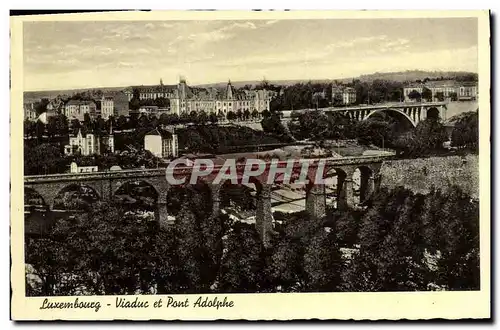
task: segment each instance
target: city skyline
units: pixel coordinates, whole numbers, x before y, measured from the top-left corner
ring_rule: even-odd
[[[175,84],[182,75],[193,85],[222,82],[230,79],[234,81],[262,80],[329,79],[350,78],[369,73],[413,70],[477,72],[477,18],[409,18],[405,19],[359,19],[285,20],[129,21],[67,22],[24,22],[24,91],[46,90],[157,84],[162,77],[164,84]]]

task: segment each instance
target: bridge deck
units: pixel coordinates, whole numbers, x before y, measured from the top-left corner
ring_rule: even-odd
[[[139,169],[115,171],[105,171],[85,173],[68,173],[58,174],[40,175],[24,176],[24,183],[31,183],[56,182],[67,181],[103,180],[112,179],[135,178],[142,178],[164,176],[166,175],[167,168],[157,168],[155,169]],[[319,158],[295,159],[295,161],[304,162],[312,162],[325,161],[328,166],[359,165],[374,163],[378,163],[392,158],[395,154],[389,154],[387,155],[363,156],[336,158]],[[188,171],[193,168],[189,166],[176,166],[174,170],[170,170],[170,174],[177,171]],[[278,164],[286,164],[288,160],[278,161]],[[215,167],[215,169],[222,167],[220,165]]]

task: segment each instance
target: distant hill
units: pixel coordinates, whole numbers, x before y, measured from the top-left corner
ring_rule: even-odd
[[[431,71],[411,70],[400,72],[374,73],[372,74],[362,75],[355,79],[369,82],[377,79],[390,80],[401,82],[409,81],[424,80],[425,78],[434,79],[443,77],[444,78],[454,79],[458,77],[461,77],[469,75],[478,75],[472,72],[458,71]],[[351,81],[352,79],[346,79]]]
[[[406,71],[396,72],[378,72],[354,77],[338,79],[334,78],[330,79],[312,79],[310,80],[306,79],[284,80],[268,80],[269,83],[279,85],[288,86],[299,83],[306,83],[310,81],[313,83],[329,83],[334,81],[345,82],[349,82],[355,79],[365,82],[370,82],[377,79],[386,80],[390,80],[400,82],[422,80],[426,78],[432,79],[441,78],[441,77],[446,78],[453,79],[457,77],[462,77],[468,75],[478,75],[474,73],[462,71],[433,71],[411,70]],[[232,85],[237,88],[240,88],[246,85],[251,85],[255,86],[263,81],[252,80],[254,81],[231,81]],[[217,83],[197,85],[201,87],[223,87],[227,85],[227,82],[219,82]]]
[[[24,92],[24,102],[32,100],[34,101],[39,100],[43,98],[53,99],[59,95],[66,95],[70,96],[76,93],[84,92],[89,91],[96,91],[100,90],[104,93],[119,91],[124,89],[127,87],[104,87],[100,88],[86,88],[76,89],[62,90],[40,91],[28,91]]]

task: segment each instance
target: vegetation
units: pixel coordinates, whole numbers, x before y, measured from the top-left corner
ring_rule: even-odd
[[[461,114],[457,117],[450,120],[454,125],[451,137],[452,146],[460,148],[466,148],[473,151],[477,153],[479,150],[479,120],[478,111],[472,111]]]
[[[241,223],[232,224],[225,215],[214,218],[200,194],[192,194],[193,199],[181,207],[173,227],[160,228],[156,222],[142,220],[125,212],[119,204],[94,203],[87,213],[58,221],[46,236],[26,239],[26,262],[31,268],[27,283],[27,295],[35,295],[114,294],[264,292],[374,291],[459,290],[479,290],[479,203],[454,186],[448,191],[433,190],[427,194],[415,194],[405,188],[381,189],[375,197],[368,201],[366,210],[354,210],[341,213],[331,209],[325,218],[320,220],[309,219],[305,212],[289,215],[268,248],[264,248],[254,226]]]

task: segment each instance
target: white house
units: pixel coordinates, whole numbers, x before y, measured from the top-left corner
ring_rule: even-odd
[[[177,136],[173,131],[172,133],[167,131],[158,129],[154,129],[146,134],[144,138],[144,149],[150,151],[154,155],[161,158],[172,157],[178,157],[178,143]]]

